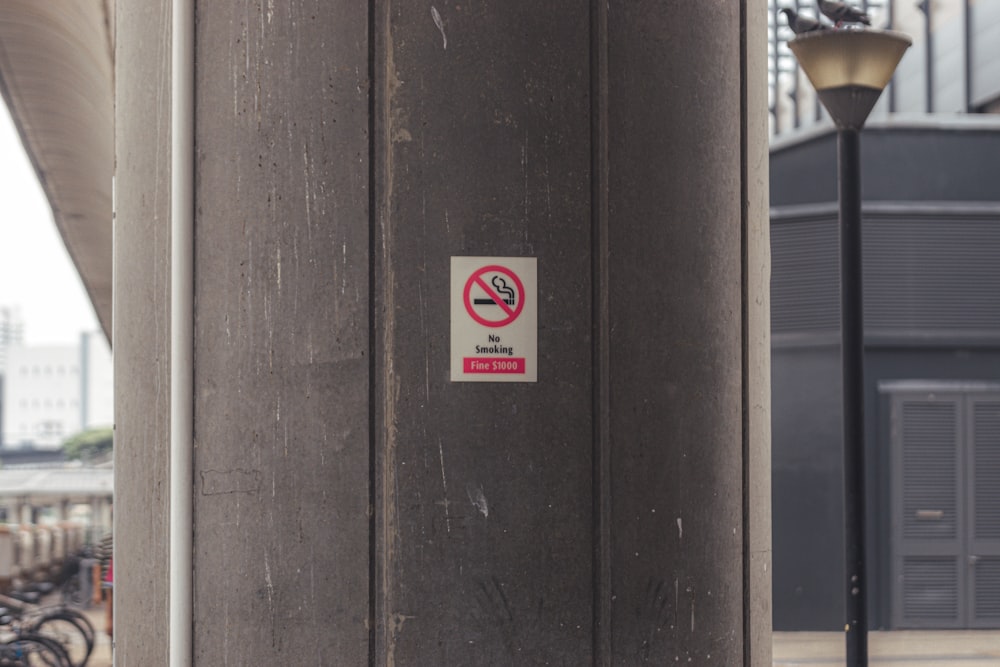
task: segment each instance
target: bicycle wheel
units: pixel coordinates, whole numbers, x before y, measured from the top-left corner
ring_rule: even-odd
[[[51,638],[57,642],[65,651],[70,661],[72,667],[85,667],[94,646],[93,638],[87,632],[77,618],[69,614],[60,612],[48,614],[33,622],[30,628],[32,633]]]
[[[26,619],[28,628],[35,628],[45,618],[52,616],[68,616],[83,630],[91,647],[96,643],[96,632],[92,624],[84,614],[78,610],[70,606],[56,606],[40,608],[34,611],[28,619]]]
[[[35,635],[22,635],[9,641],[4,644],[5,650],[4,654],[10,657],[18,667],[72,667],[68,657],[59,644],[49,638]]]
[[[70,617],[76,624],[82,628],[87,638],[89,644],[92,648],[95,643],[96,632],[92,624],[83,613],[71,607],[58,607],[46,613],[43,616],[62,615]]]

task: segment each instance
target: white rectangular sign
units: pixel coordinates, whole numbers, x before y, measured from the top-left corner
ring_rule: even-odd
[[[537,257],[451,257],[451,380],[455,382],[537,382]]]

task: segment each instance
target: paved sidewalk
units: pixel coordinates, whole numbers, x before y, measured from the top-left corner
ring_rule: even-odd
[[[1000,667],[1000,631],[993,630],[978,631],[898,631],[869,633],[869,664],[896,667]],[[842,633],[827,633],[813,632],[787,633],[778,632],[773,635],[774,667],[844,667],[845,638]]]

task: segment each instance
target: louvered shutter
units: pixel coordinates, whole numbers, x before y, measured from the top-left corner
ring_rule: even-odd
[[[995,395],[971,395],[968,400],[969,421],[971,425],[969,441],[971,448],[969,457],[971,469],[969,475],[971,482],[968,492],[971,521],[971,538],[967,565],[971,578],[970,626],[1000,628],[1000,399]]]
[[[994,217],[935,216],[926,218],[877,216],[874,220],[866,217],[864,241],[864,319],[867,332],[885,334],[928,333],[972,334],[1000,331],[1000,263],[997,258],[1000,247],[1000,225]]]
[[[771,228],[771,257],[772,265],[771,298],[772,330],[775,334],[796,333],[834,333],[839,331],[839,237],[837,217],[834,211],[830,215],[773,224]]]
[[[932,393],[894,395],[892,403],[893,508],[894,524],[894,575],[893,626],[903,628],[958,628],[964,624],[963,595],[967,576],[962,562],[965,532],[962,520],[962,499],[960,495],[962,471],[960,446],[962,422],[961,399],[956,395],[938,396]]]

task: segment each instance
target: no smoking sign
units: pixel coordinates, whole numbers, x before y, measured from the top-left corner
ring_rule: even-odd
[[[451,257],[451,380],[481,382],[536,382],[537,376],[537,258]]]

